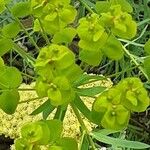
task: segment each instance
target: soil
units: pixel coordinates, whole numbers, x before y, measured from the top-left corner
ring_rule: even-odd
[[[0,138],[0,150],[10,150],[10,145],[12,145],[14,141],[13,139],[7,138],[3,135],[1,135]]]

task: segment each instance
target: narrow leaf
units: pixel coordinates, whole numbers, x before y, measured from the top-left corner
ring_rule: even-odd
[[[77,96],[76,97],[74,101],[75,104],[80,111],[88,120],[92,121],[91,116],[91,112],[80,98],[81,97]]]
[[[145,149],[150,148],[150,145],[143,143],[134,141],[130,141],[117,138],[113,138],[102,134],[100,133],[95,132],[91,133],[91,136],[101,142],[106,143],[104,144],[109,144],[116,147],[128,148],[139,149]]]
[[[98,94],[99,94],[105,90],[106,90],[106,87],[100,86],[95,86],[97,87],[83,88],[78,88],[76,89],[76,93],[80,96],[84,96],[93,97]]]
[[[96,82],[94,81],[102,80],[106,80],[106,78],[102,76],[95,75],[83,74],[74,82],[74,87],[76,87],[86,84],[90,82],[91,84],[91,81]]]
[[[52,111],[53,111],[55,107],[50,104],[50,100],[49,99],[46,101],[35,110],[29,115],[36,115],[42,112],[44,113],[44,115],[43,119],[46,118],[47,114],[49,115]],[[48,113],[49,110],[49,114]],[[46,112],[47,112],[47,113],[46,114]]]

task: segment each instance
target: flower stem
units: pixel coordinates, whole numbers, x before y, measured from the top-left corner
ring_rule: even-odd
[[[31,64],[33,67],[35,63],[35,59],[27,53],[25,52],[23,48],[20,47],[20,46],[13,42],[13,46],[15,51],[21,55],[21,57],[25,59],[26,61],[27,62]]]
[[[124,47],[123,48],[124,51],[132,61],[139,69],[148,81],[149,81],[149,79],[147,75],[144,70],[140,65],[135,59],[131,53]]]
[[[87,4],[85,0],[79,0],[85,7],[89,12],[94,13],[94,12],[91,7]]]
[[[39,23],[42,31],[42,35],[44,38],[47,44],[50,45],[50,42],[47,36],[42,24],[41,20],[38,18]]]
[[[27,30],[26,30],[24,26],[21,22],[17,17],[13,16],[14,19],[20,26],[28,37],[32,43],[36,48],[37,50],[41,50],[40,49],[34,40],[30,35]],[[11,13],[11,12],[10,8],[6,5],[5,6],[10,13]]]
[[[70,104],[79,122],[83,131],[85,131],[87,135],[87,137],[92,148],[92,150],[96,150],[95,144],[94,143],[90,135],[89,136],[89,132],[84,123],[83,119],[82,119],[80,114],[74,103],[73,102]]]

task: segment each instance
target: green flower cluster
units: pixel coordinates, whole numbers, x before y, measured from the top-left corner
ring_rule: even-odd
[[[37,31],[39,31],[41,28],[39,20],[40,20],[42,25],[44,29],[48,34],[52,34],[52,35],[59,31],[65,27],[69,24],[73,22],[75,18],[77,13],[76,9],[72,6],[70,4],[70,0],[31,0],[31,3],[32,13],[37,19],[36,21],[35,19],[34,25],[35,27],[33,28]]]
[[[113,5],[110,7],[110,11],[106,13],[101,13],[101,18],[100,18],[102,22],[103,22],[105,26],[110,28],[111,32],[115,35],[122,38],[129,39],[133,38],[136,34],[137,29],[137,25],[135,21],[133,21],[132,17],[129,13],[122,11],[122,9],[121,5]]]
[[[125,0],[123,1],[116,1],[110,0],[112,1],[100,1],[96,3],[97,13],[92,13],[92,14],[82,18],[79,21],[79,25],[77,29],[77,32],[80,38],[79,44],[80,50],[81,48],[80,55],[80,59],[85,62],[91,65],[95,66],[99,64],[102,59],[103,55],[104,55],[110,58],[110,59],[117,60],[121,59],[123,55],[123,50],[122,45],[115,36],[122,38],[129,39],[133,38],[136,35],[137,25],[135,21],[133,21],[132,17],[129,13],[131,12],[131,8],[132,8]],[[127,7],[128,11],[124,10],[124,6]],[[104,8],[106,9],[101,9]]]
[[[40,52],[35,65],[37,73],[39,76],[36,83],[36,88],[37,92],[40,97],[46,97],[48,96],[54,106],[62,105],[63,104],[67,104],[72,100],[74,99],[74,92],[72,86],[71,88],[71,83],[75,81],[75,80],[82,72],[82,71],[79,66],[78,67],[75,63],[75,57],[73,53],[66,47],[53,44],[52,45],[42,48]]]
[[[98,113],[99,117],[99,124],[100,124],[105,128],[119,130],[125,128],[128,124],[130,117],[130,113],[133,112],[141,112],[146,110],[150,103],[150,100],[148,96],[147,92],[143,86],[142,81],[141,83],[140,79],[132,77],[133,78],[127,78],[123,80],[115,86],[101,94],[95,101],[93,105],[93,112]]]
[[[74,146],[73,147],[73,150],[77,150],[78,148],[77,142],[74,139],[70,138],[65,138],[61,136],[63,128],[62,123],[61,121],[57,120],[43,120],[45,121],[40,121],[29,123],[25,125],[21,128],[21,135],[22,137],[16,140],[15,141],[15,146],[16,150],[38,150],[42,149],[39,147],[42,145],[46,145],[48,146],[47,150],[62,150],[62,149],[66,150],[70,149],[70,145]]]
[[[80,19],[79,21],[79,25],[77,29],[77,32],[80,38],[79,45],[79,47],[83,50],[80,52],[80,56],[81,60],[87,63],[92,65],[96,65],[99,64],[100,60],[101,58],[102,60],[102,51],[100,50],[104,45],[108,37],[107,33],[105,31],[104,27],[100,25],[99,15],[95,14],[90,15],[92,16],[88,16]]]

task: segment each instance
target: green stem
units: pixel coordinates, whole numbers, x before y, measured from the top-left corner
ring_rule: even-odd
[[[28,63],[29,62],[33,67],[35,63],[35,59],[34,58],[24,51],[24,49],[20,47],[20,46],[13,42],[13,46],[15,51],[21,55],[26,61]]]
[[[42,24],[41,20],[38,18],[38,22],[39,21],[42,32],[42,36],[43,36],[47,44],[50,45],[50,42],[47,36]]]
[[[114,76],[121,75],[123,73],[128,72],[126,71],[130,71],[138,67],[139,66],[134,66],[134,67],[126,69],[125,69],[122,71],[118,72],[114,74],[112,74],[108,76],[106,76],[106,80],[108,78],[116,77]]]
[[[63,122],[64,118],[65,118],[65,114],[67,110],[67,105],[65,109],[62,108],[62,106],[58,106],[57,109],[56,113],[55,114],[53,119],[57,119]]]
[[[146,31],[148,27],[148,25],[146,25],[139,36],[135,39],[131,41],[123,39],[118,39],[121,41],[126,43],[128,43],[123,46],[126,47],[131,44],[136,46],[143,47],[144,47],[144,44],[141,44],[134,42],[140,39],[144,34]]]
[[[32,43],[36,48],[37,50],[41,50],[40,49],[34,40],[27,31],[24,26],[21,22],[17,17],[13,16],[14,20],[18,23],[25,33],[29,38]],[[11,10],[10,9],[7,5],[5,6],[10,13],[11,13]]]
[[[61,106],[59,106],[58,105],[57,110],[53,119],[56,119],[61,120],[62,111],[61,110]]]
[[[31,79],[36,80],[36,78],[31,76],[32,75],[29,75],[25,73],[21,72],[22,75],[26,76]]]
[[[144,44],[140,44],[132,41],[121,39],[119,39],[119,41],[127,43],[128,45],[126,45],[127,47],[129,44],[141,47],[144,47]]]
[[[142,25],[147,23],[150,22],[150,19],[149,18],[142,21],[137,24],[138,26],[142,26]]]
[[[90,6],[86,3],[87,2],[83,0],[79,0],[85,7],[89,12],[94,13],[94,12]]]
[[[73,102],[70,104],[79,122],[84,133],[84,131],[85,131],[87,135],[87,137],[91,146],[92,146],[92,150],[96,150],[95,144],[94,143],[92,139],[89,134],[89,132],[84,123],[82,118],[81,117],[81,116],[78,110],[74,104]]]
[[[81,150],[82,146],[82,144],[84,140],[86,133],[84,130],[81,137],[81,140],[79,141],[81,141],[79,145],[79,150]]]
[[[40,50],[40,49],[34,40],[27,31],[24,26],[20,21],[18,18],[14,17],[16,21],[17,23],[18,21],[18,23],[21,27],[30,40],[31,42],[39,52]]]
[[[131,53],[124,47],[123,48],[124,51],[132,61],[139,69],[143,74],[148,81],[149,81],[149,79],[147,75],[144,70],[140,65],[134,58],[132,55],[133,54],[129,54]]]

